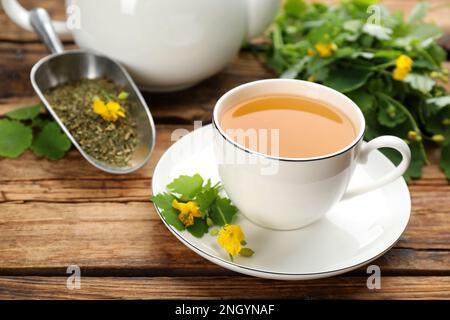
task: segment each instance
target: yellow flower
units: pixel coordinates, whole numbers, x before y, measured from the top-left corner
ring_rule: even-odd
[[[422,141],[422,137],[421,136],[418,132],[410,130],[407,134],[408,139],[412,141],[418,141],[418,142]]]
[[[308,48],[307,52],[308,56],[310,56],[311,57],[316,55],[316,53],[313,49],[309,48]]]
[[[399,68],[403,69],[407,69],[411,70],[411,69],[413,62],[413,61],[409,56],[402,54],[396,60],[396,67]]]
[[[432,136],[432,140],[435,142],[436,142],[440,143],[445,141],[445,137],[441,134],[436,134]]]
[[[409,73],[411,72],[412,68],[413,61],[409,56],[402,54],[397,58],[395,62],[396,66],[393,73],[393,79],[400,81],[404,80]]]
[[[317,43],[314,47],[321,57],[326,58],[326,57],[330,57],[336,49],[336,45],[332,43]]]
[[[226,224],[219,232],[218,239],[218,243],[233,257],[237,255],[241,250],[241,243],[245,238],[243,231],[239,225],[230,225]]]
[[[94,98],[92,106],[93,110],[95,113],[100,115],[104,120],[109,121],[115,122],[120,118],[118,117],[125,118],[125,112],[121,105],[118,103],[113,101],[109,101],[107,104],[102,100],[98,98]]]
[[[194,219],[195,217],[199,218],[202,217],[198,206],[194,201],[190,201],[186,203],[178,202],[175,198],[172,202],[172,207],[176,209],[180,212],[178,216],[179,219],[186,227],[191,226],[194,224]]]
[[[406,69],[404,69],[396,68],[393,73],[393,79],[396,80],[400,81],[404,80],[409,73],[410,71]]]

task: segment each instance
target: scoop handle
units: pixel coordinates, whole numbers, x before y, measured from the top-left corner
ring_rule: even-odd
[[[44,43],[52,53],[60,53],[64,51],[64,48],[61,41],[58,36],[53,26],[52,22],[48,13],[45,9],[41,8],[37,8],[30,11],[29,19],[31,25],[36,32]]]

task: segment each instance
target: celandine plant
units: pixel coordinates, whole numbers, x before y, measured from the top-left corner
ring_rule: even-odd
[[[428,141],[442,146],[442,155],[441,166],[450,180],[450,97],[441,83],[448,80],[448,71],[441,67],[446,58],[446,52],[435,42],[441,35],[440,29],[434,25],[423,21],[429,5],[424,2],[420,2],[405,21],[401,13],[391,14],[374,0],[346,0],[336,7],[320,3],[307,4],[302,0],[286,0],[284,7],[271,29],[271,44],[262,47],[268,65],[284,78],[294,78],[317,82],[333,88],[345,94],[355,101],[364,113],[367,124],[365,138],[369,140],[380,135],[389,134],[399,136],[407,141],[412,151],[412,163],[405,175],[407,179],[420,177],[424,166],[428,161],[423,142]],[[401,156],[391,149],[383,152],[396,164],[400,162]]]
[[[192,176],[182,175],[172,181],[167,187],[167,192],[160,193],[152,196],[151,200],[160,210],[161,214],[165,221],[179,231],[188,231],[194,236],[200,238],[209,232],[210,236],[217,236],[217,241],[227,252],[231,260],[238,255],[245,257],[251,257],[255,252],[246,246],[245,236],[243,231],[239,225],[233,223],[236,217],[238,210],[227,197],[220,194],[221,183],[212,184],[210,178],[205,182],[203,178],[197,173]]]

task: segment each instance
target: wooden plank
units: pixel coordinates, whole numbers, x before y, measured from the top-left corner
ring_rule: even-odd
[[[24,175],[18,176],[11,181],[3,179],[0,189],[0,203],[33,201],[73,203],[82,202],[117,202],[146,201],[150,193],[150,180],[154,166],[154,160],[141,172],[129,177],[107,177],[91,179],[87,176],[73,177],[69,176],[51,177],[43,179],[38,179]],[[445,184],[439,185],[430,185],[411,185],[410,189],[413,199],[413,208],[418,215],[431,210],[436,216],[440,214],[447,214],[450,207],[450,185]],[[85,163],[78,165],[85,160],[78,159],[71,164],[79,169],[84,167]],[[0,167],[6,169],[11,168],[10,164],[17,161],[12,161]],[[38,165],[40,161],[34,161],[34,165]],[[75,167],[72,173],[76,172]]]
[[[56,161],[36,158],[31,152],[27,152],[19,158],[15,159],[0,158],[0,182],[5,183],[21,182],[28,183],[33,183],[37,180],[55,181],[70,180],[131,180],[147,178],[151,178],[156,163],[168,147],[174,142],[176,135],[172,137],[174,130],[180,129],[193,130],[193,125],[157,125],[156,144],[153,154],[148,164],[136,172],[126,175],[113,175],[105,173],[95,168],[85,161],[83,157],[74,149],[63,159]],[[433,191],[437,186],[442,186],[444,193],[449,184],[439,166],[439,149],[438,152],[431,152],[431,158],[432,163],[424,168],[423,178],[410,182],[410,188],[412,192],[418,191]],[[0,184],[0,191],[5,189]]]
[[[310,281],[276,281],[245,277],[187,277],[123,278],[103,277],[99,278],[81,277],[81,289],[68,290],[66,286],[67,277],[0,277],[0,299],[360,299],[364,300],[393,299],[450,299],[450,277],[385,277],[381,276],[381,289],[375,290],[369,290],[366,285],[367,277],[339,277]]]
[[[92,203],[66,204],[46,203],[0,204],[0,274],[6,275],[15,274],[61,274],[69,264],[77,264],[92,275],[103,273],[115,275],[137,274],[142,275],[164,274],[222,274],[223,269],[215,266],[198,256],[183,245],[170,233],[159,219],[150,202],[131,203]],[[392,274],[450,274],[450,252],[448,232],[449,228],[448,221],[442,214],[442,219],[435,220],[431,214],[419,220],[413,220],[397,248],[376,262],[386,272]],[[436,222],[425,233],[421,225],[431,224],[430,220]]]
[[[188,130],[192,130],[194,126],[175,126],[157,125],[156,145],[150,160],[143,168],[133,173],[125,175],[114,175],[103,172],[95,168],[86,161],[76,150],[72,150],[65,158],[57,161],[36,158],[31,152],[27,152],[19,158],[15,159],[0,158],[0,182],[5,183],[9,181],[18,181],[20,182],[42,180],[63,180],[67,179],[72,180],[129,180],[146,178],[150,178],[157,162],[164,152],[172,143],[172,131],[178,128],[183,128]],[[0,183],[0,190],[5,190]]]

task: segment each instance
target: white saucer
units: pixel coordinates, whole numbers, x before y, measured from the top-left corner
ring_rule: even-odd
[[[340,203],[319,221],[307,227],[291,231],[277,231],[265,229],[252,223],[241,214],[236,221],[244,231],[248,245],[256,253],[250,258],[237,256],[232,263],[227,254],[217,243],[217,238],[207,234],[200,239],[193,236],[187,231],[179,231],[166,223],[156,208],[167,228],[185,245],[203,257],[225,268],[248,275],[265,278],[291,280],[301,280],[322,278],[340,274],[357,268],[379,257],[391,248],[404,232],[409,220],[411,208],[410,195],[405,182],[402,178],[378,190]],[[161,158],[155,169],[152,182],[153,194],[166,191],[166,185],[181,174],[188,175],[199,173],[206,179],[210,177],[213,183],[219,181],[212,146],[212,127],[208,125],[185,136],[172,145]],[[391,170],[393,165],[382,153],[375,151],[370,154],[368,164],[357,167],[351,185],[357,185],[376,178]]]

